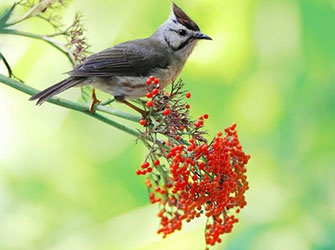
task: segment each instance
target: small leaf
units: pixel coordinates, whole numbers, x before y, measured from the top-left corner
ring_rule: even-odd
[[[0,51],[0,61],[4,61],[3,62],[8,72],[8,76],[11,77],[13,76],[13,74],[10,66],[6,59]]]
[[[16,5],[15,3],[11,8],[5,9],[3,13],[0,14],[0,29],[6,26],[7,22],[11,16],[13,12]]]

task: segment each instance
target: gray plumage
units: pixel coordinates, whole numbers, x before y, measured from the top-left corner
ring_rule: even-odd
[[[34,100],[38,99],[37,104],[41,104],[51,97],[64,91],[74,86],[92,85],[94,87],[111,94],[118,100],[139,98],[145,96],[147,92],[146,80],[151,74],[160,79],[160,88],[164,88],[170,83],[174,81],[180,73],[187,59],[200,39],[205,39],[210,40],[211,38],[201,33],[198,25],[181,10],[177,5],[173,3],[171,15],[166,22],[162,24],[152,36],[148,38],[125,42],[90,56],[81,64],[68,73],[68,78],[46,89],[31,97],[30,100]]]

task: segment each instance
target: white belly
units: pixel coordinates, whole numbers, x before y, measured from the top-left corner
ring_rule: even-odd
[[[99,89],[105,92],[109,93],[114,96],[123,96],[127,99],[134,99],[146,96],[148,92],[148,86],[146,85],[146,81],[149,77],[134,77],[130,76],[126,77],[119,76],[121,77],[113,77],[108,79],[104,78],[96,77],[92,77],[86,80],[81,84],[86,85],[91,85],[95,88]],[[153,73],[152,75],[160,79],[160,89],[164,89],[164,88],[175,80],[183,67],[171,66],[166,69],[160,69]]]

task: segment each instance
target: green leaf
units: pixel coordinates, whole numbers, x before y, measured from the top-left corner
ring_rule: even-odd
[[[11,16],[13,12],[16,5],[15,3],[12,7],[4,10],[3,13],[0,14],[0,29],[4,28],[6,26],[7,22]]]

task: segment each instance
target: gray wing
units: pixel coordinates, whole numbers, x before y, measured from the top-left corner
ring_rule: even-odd
[[[101,77],[124,76],[147,76],[152,73],[155,69],[162,68],[167,68],[169,65],[169,57],[166,52],[148,41],[147,39],[142,39],[119,44],[113,47],[92,55],[85,60],[82,64],[78,66],[68,74],[74,77],[85,77],[96,76]]]

